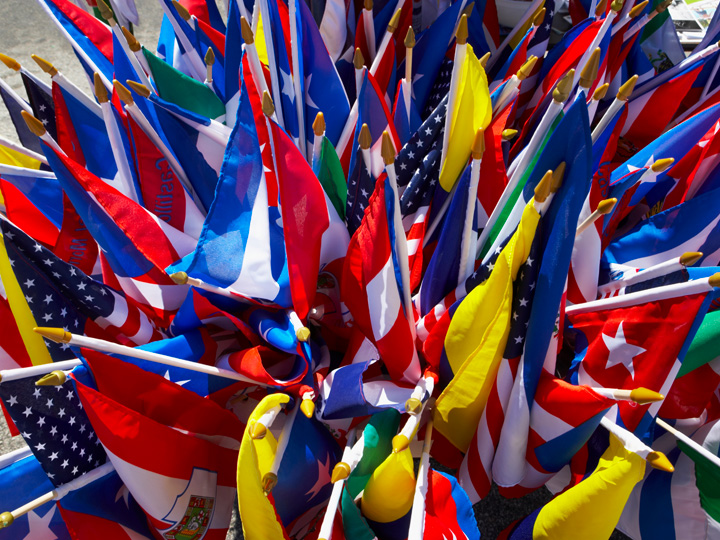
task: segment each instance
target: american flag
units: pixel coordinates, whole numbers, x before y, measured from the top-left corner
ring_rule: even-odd
[[[35,386],[36,377],[27,377],[22,379],[3,381],[0,385],[0,397],[26,442],[55,486],[60,486],[103,464],[106,460],[106,455],[82,407],[72,382],[68,380],[64,384],[56,386]]]
[[[441,66],[426,103],[424,113],[421,117],[426,118],[432,114],[440,103],[448,94],[450,88],[453,66],[453,62],[450,58],[445,57]]]
[[[110,338],[131,346],[142,344],[161,338],[162,334],[155,328],[146,315],[119,293],[107,286],[90,278],[73,265],[65,262],[6,220],[0,220],[0,226],[10,262],[26,301],[37,324],[41,326],[61,327],[75,334],[91,334],[98,337]],[[52,342],[45,340],[53,362],[76,357],[67,344]]]
[[[346,221],[348,230],[351,236],[355,232],[360,225],[366,208],[369,202],[369,198],[373,191],[375,186],[375,182],[362,156],[362,151],[358,145],[354,170],[349,176],[346,209]]]
[[[57,141],[57,133],[54,104],[50,88],[29,72],[23,70],[20,74],[34,114],[43,124],[52,137]]]

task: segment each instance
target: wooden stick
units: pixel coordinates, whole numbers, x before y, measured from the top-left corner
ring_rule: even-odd
[[[263,489],[266,495],[274,488],[278,480],[277,474],[283,457],[288,445],[290,434],[297,415],[297,411],[298,407],[294,407],[288,414],[282,429],[278,437],[276,452],[270,470],[262,477]]]
[[[598,387],[592,387],[592,390],[601,395],[612,399],[628,401],[632,401],[641,405],[655,402],[663,400],[665,396],[657,392],[643,387],[639,387],[634,389],[617,389]]]
[[[599,202],[597,208],[577,227],[576,234],[576,238],[580,235],[596,221],[601,217],[610,213],[617,202],[617,198],[609,198]]]
[[[332,540],[333,527],[336,513],[340,501],[345,479],[344,478],[334,482],[330,498],[328,502],[318,536],[318,540]],[[346,445],[343,451],[341,462],[348,462],[353,449],[353,443],[355,439],[355,432],[351,432],[348,436]]]
[[[664,429],[702,455],[716,466],[720,467],[720,458],[692,439],[668,424],[660,418],[656,418],[656,423]]]

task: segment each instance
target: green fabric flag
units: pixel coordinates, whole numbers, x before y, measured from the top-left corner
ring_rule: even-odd
[[[397,432],[400,422],[400,413],[392,408],[372,416],[364,431],[364,450],[361,460],[346,481],[341,500],[341,512],[345,537],[354,540],[373,540],[376,536],[363,517],[359,508],[355,505],[354,500],[363,490],[373,472],[386,458],[392,451],[392,438]]]
[[[341,220],[345,222],[345,217],[347,197],[347,185],[341,163],[333,146],[327,137],[323,137],[320,155],[316,168],[319,170],[314,171],[327,195],[337,212]]]
[[[153,80],[157,88],[159,96],[163,99],[193,112],[211,119],[217,119],[224,116],[226,112],[224,104],[213,91],[202,83],[184,74],[143,47],[142,51],[149,64]]]
[[[712,361],[720,355],[720,351],[718,345],[720,338],[720,311],[714,311],[706,314],[698,330],[689,347],[677,376],[680,377]]]
[[[700,504],[707,514],[716,522],[720,522],[720,468],[681,440],[677,440],[677,445],[695,464],[696,485],[699,491],[700,497]]]

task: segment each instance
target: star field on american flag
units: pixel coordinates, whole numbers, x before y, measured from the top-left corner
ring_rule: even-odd
[[[54,103],[51,95],[43,84],[32,76],[22,72],[21,75],[34,115],[42,122],[44,126],[53,138],[57,140],[57,132]]]
[[[40,377],[34,376],[16,380],[4,381],[0,386],[0,397],[26,442],[55,486],[59,486],[97,467],[106,461],[106,455],[83,409],[75,390],[73,383],[69,380],[59,386],[35,386],[35,381]]]
[[[368,204],[370,196],[374,190],[375,182],[368,169],[362,156],[362,152],[358,144],[357,155],[354,171],[350,175],[348,179],[348,188],[346,208],[346,218],[348,230],[351,236],[356,230],[360,226],[365,209]]]
[[[422,117],[426,118],[431,115],[438,105],[448,94],[450,88],[453,65],[453,61],[445,56],[441,65],[427,101],[425,107]]]

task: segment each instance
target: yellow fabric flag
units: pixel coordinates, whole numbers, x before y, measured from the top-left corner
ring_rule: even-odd
[[[255,33],[255,44],[259,59],[262,64],[269,67],[269,63],[267,51],[267,47],[264,30],[262,18],[260,14],[258,14],[258,23],[257,30]]]
[[[463,171],[470,156],[472,143],[478,129],[485,128],[489,125],[492,114],[492,107],[485,70],[475,55],[471,46],[467,44],[466,56],[460,74],[457,93],[452,113],[450,132],[446,156],[441,168],[439,179],[441,185],[445,191],[450,191]]]
[[[0,163],[2,164],[38,170],[41,165],[40,161],[25,155],[13,149],[3,145],[0,145]]]
[[[249,427],[264,414],[274,407],[289,402],[289,395],[278,393],[266,396],[257,406],[249,417],[238,455],[237,480],[238,506],[245,540],[283,540],[286,536],[272,504],[264,493],[262,486],[262,479],[265,473],[269,472],[277,449],[277,441],[270,431],[261,439],[253,440],[249,434]]]
[[[435,428],[462,452],[466,452],[483,411],[498,370],[508,337],[510,327],[513,284],[520,267],[527,259],[540,217],[532,198],[524,210],[518,228],[499,256],[487,280],[473,289],[459,305],[450,323],[444,343],[445,353],[454,375],[437,400],[434,418]]]
[[[4,288],[9,305],[14,317],[23,342],[33,365],[38,365],[53,362],[42,337],[33,331],[37,324],[28,305],[24,295],[18,283],[10,262],[4,242],[0,236],[0,279]]]
[[[390,454],[375,470],[368,481],[364,489],[361,501],[361,508],[364,516],[373,521],[381,523],[388,523],[399,519],[406,515],[412,507],[416,482],[414,473],[413,460],[411,450],[407,448],[399,452]]]
[[[609,447],[602,456],[596,469],[590,476],[575,486],[559,495],[540,510],[533,527],[533,540],[547,539],[558,540],[605,540],[610,537],[620,518],[623,509],[635,485],[643,479],[646,465],[645,460],[636,454],[629,452],[615,436],[611,434]]]

